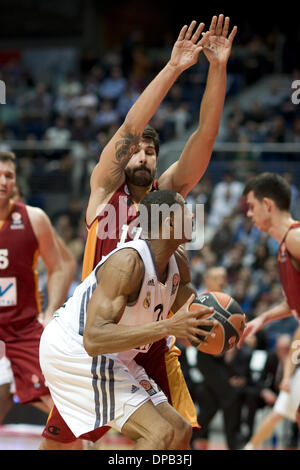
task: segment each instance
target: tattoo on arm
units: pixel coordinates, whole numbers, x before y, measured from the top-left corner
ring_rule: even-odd
[[[124,137],[115,144],[116,153],[115,156],[116,157],[114,161],[115,167],[113,171],[113,176],[117,176],[123,173],[126,166],[133,154],[137,152],[139,143],[140,142],[141,134],[135,133],[126,133]]]

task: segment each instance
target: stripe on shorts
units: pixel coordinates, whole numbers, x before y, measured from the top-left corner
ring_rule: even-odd
[[[79,335],[83,336],[84,328],[84,322],[85,306],[86,290],[83,294],[80,308],[79,323]]]
[[[109,374],[109,384],[110,404],[110,421],[112,421],[115,417],[115,402],[114,385],[115,381],[114,380],[114,371],[113,369],[114,365],[114,361],[111,359],[109,359],[109,364],[108,368]]]
[[[91,372],[93,377],[92,382],[92,384],[94,392],[95,412],[96,420],[95,419],[94,429],[97,429],[100,425],[100,409],[99,392],[97,384],[98,379],[97,370],[98,360],[98,356],[97,356],[93,358]]]
[[[114,362],[112,359],[104,356],[98,356],[93,358],[91,371],[93,377],[92,382],[94,393],[95,413],[96,417],[94,427],[95,429],[106,424],[115,419],[115,393]],[[99,365],[98,359],[100,359],[100,363]],[[99,370],[99,374],[97,373],[97,369]]]
[[[108,421],[107,418],[107,402],[106,381],[106,375],[105,371],[106,365],[106,358],[105,356],[101,356],[100,373],[100,384],[102,396],[102,425],[103,425]]]
[[[90,285],[84,293],[83,292],[82,299],[80,308],[79,323],[79,333],[82,337],[83,336],[85,323],[85,318],[91,296],[93,293],[97,285],[96,281],[91,287]]]

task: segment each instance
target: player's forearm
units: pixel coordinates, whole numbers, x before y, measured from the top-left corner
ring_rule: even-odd
[[[225,101],[227,76],[226,68],[226,64],[211,64],[209,68],[206,86],[204,94],[201,103],[199,118],[198,131],[201,131],[202,135],[205,133],[208,137],[214,140],[217,136]]]
[[[289,354],[285,362],[284,367],[283,376],[283,380],[289,380],[293,374],[296,366],[299,362],[300,356],[299,350],[300,340],[300,327],[298,327],[294,335],[289,352]]]
[[[264,313],[260,315],[260,317],[263,321],[264,325],[273,321],[279,320],[280,319],[285,318],[291,315],[291,311],[289,306],[287,302],[283,300],[283,302],[277,305]]]
[[[76,274],[77,264],[75,257],[69,249],[65,244],[61,238],[61,237],[56,234],[56,240],[58,244],[60,254],[63,265],[64,274],[66,278],[66,285],[69,287],[72,282],[73,281]]]
[[[296,362],[294,361],[293,360],[293,355],[294,351],[291,349],[287,358],[284,365],[283,378],[283,380],[289,380],[293,374],[296,366]]]
[[[121,325],[113,323],[105,323],[85,330],[84,335],[84,346],[88,354],[93,357],[98,355],[121,352],[139,347],[159,340],[168,335],[167,320],[159,321],[158,322],[135,326]]]
[[[144,129],[154,114],[171,87],[174,83],[182,71],[168,62],[158,75],[156,76],[146,88],[134,104],[129,111],[126,117],[125,122],[126,127],[132,129],[138,133],[142,133]]]
[[[217,137],[223,109],[226,89],[226,65],[211,65],[209,71],[205,92],[201,103],[198,127],[189,138],[181,155],[178,164],[173,173],[172,184],[173,189],[181,193],[185,197],[196,183],[201,179],[207,168],[212,154],[214,144]]]
[[[66,276],[63,268],[48,273],[48,298],[47,313],[53,313],[65,302],[69,288],[70,284],[70,277]]]

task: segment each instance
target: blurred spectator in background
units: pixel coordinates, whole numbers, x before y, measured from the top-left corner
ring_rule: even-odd
[[[198,438],[207,440],[209,437],[209,424],[219,409],[222,410],[224,422],[224,431],[228,448],[232,450],[241,448],[243,440],[240,432],[241,416],[241,408],[240,391],[247,383],[249,375],[249,367],[250,355],[246,346],[241,350],[234,349],[222,355],[214,356],[197,351],[197,367],[201,373],[203,380],[194,390],[193,398],[199,407],[198,417],[198,421],[201,426],[200,431],[193,436],[193,442]],[[225,290],[227,285],[227,274],[225,269],[221,267],[211,267],[204,275],[204,291],[216,291],[221,292]]]
[[[211,208],[208,220],[209,224],[217,228],[222,221],[224,216],[230,216],[237,205],[240,198],[242,194],[243,188],[243,184],[235,179],[231,173],[224,173],[223,180],[216,184],[213,190],[211,205]]]
[[[125,90],[126,86],[126,81],[122,74],[121,68],[117,66],[113,66],[110,71],[109,75],[105,78],[100,85],[98,93],[101,98],[107,100],[117,101],[121,96]]]
[[[283,377],[283,371],[284,365],[289,353],[291,342],[291,335],[283,334],[277,337],[275,353],[264,356],[265,364],[262,370],[260,377],[252,388],[246,399],[245,404],[248,409],[248,417],[247,421],[249,437],[251,437],[244,450],[253,450],[259,447],[264,441],[270,437],[279,423],[283,418],[287,418],[293,422],[296,422],[296,413],[300,398],[300,367],[296,369],[292,378],[290,392],[287,392],[281,389],[281,381]],[[258,409],[267,406],[272,407],[271,411],[268,413],[258,427],[253,435],[255,415]],[[291,437],[293,441],[291,444],[297,446],[295,439],[297,435],[291,426],[291,435],[286,437]]]
[[[67,122],[65,118],[59,115],[55,121],[55,125],[48,128],[44,135],[44,139],[49,142],[52,148],[61,151],[68,148],[72,135],[70,130],[67,125]]]

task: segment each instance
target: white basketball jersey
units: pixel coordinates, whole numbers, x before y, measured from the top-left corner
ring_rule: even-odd
[[[72,296],[54,315],[59,323],[72,337],[77,343],[81,343],[83,348],[83,334],[85,326],[87,309],[89,301],[97,285],[97,281],[96,274],[98,270],[107,260],[111,256],[116,252],[125,249],[131,248],[136,250],[139,254],[144,263],[145,269],[145,274],[138,298],[134,304],[128,304],[125,309],[119,323],[125,325],[141,325],[166,319],[169,312],[175,299],[180,279],[177,263],[173,254],[169,262],[166,282],[163,285],[158,279],[155,260],[150,246],[146,240],[140,239],[138,240],[129,242],[114,250],[100,261],[91,273],[75,290]],[[147,352],[151,346],[151,343],[138,348],[117,353],[118,357],[123,361],[131,361],[139,352]]]

